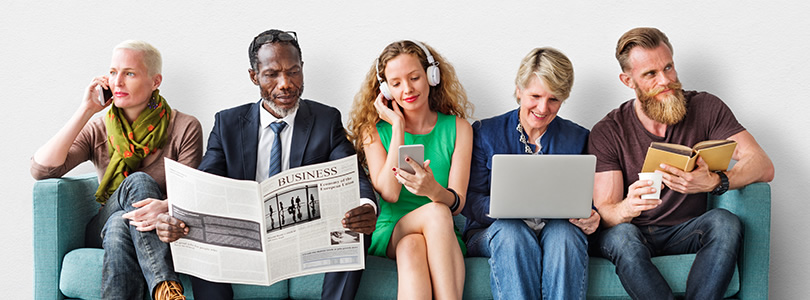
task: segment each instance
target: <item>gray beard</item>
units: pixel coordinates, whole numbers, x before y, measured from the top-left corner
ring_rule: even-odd
[[[300,100],[296,101],[294,106],[288,109],[283,109],[277,106],[276,106],[274,102],[263,98],[262,100],[265,105],[278,115],[278,118],[283,118],[290,114],[291,113],[297,110],[299,106]]]

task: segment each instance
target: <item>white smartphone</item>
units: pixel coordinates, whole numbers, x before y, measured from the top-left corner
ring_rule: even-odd
[[[400,145],[398,151],[399,151],[398,155],[399,159],[398,164],[398,168],[413,174],[416,172],[413,169],[405,160],[406,156],[418,164],[422,165],[424,161],[424,146],[421,144],[415,144],[413,145]]]
[[[100,103],[101,106],[105,106],[107,102],[108,101],[113,97],[112,93],[110,89],[106,89],[101,86],[102,85],[97,85],[96,87],[98,94],[98,99]]]

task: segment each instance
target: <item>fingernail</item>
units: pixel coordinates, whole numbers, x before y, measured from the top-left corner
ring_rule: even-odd
[[[410,160],[409,157],[406,157],[405,160],[408,161]]]
[[[396,172],[396,168],[392,168],[392,171]]]

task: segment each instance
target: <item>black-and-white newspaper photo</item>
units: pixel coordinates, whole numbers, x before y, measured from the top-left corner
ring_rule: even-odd
[[[170,214],[184,222],[189,229],[188,235],[170,244],[176,272],[189,274],[209,281],[247,284],[268,285],[288,278],[318,273],[364,269],[363,240],[360,234],[343,228],[341,221],[347,211],[360,205],[357,161],[355,155],[338,160],[286,170],[262,182],[232,179],[203,172],[166,159],[166,179]]]

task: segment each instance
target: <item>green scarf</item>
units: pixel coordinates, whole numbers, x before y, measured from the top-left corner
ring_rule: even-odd
[[[113,104],[105,117],[105,122],[110,160],[95,196],[97,201],[103,205],[129,174],[140,167],[142,160],[148,155],[163,147],[167,139],[167,133],[171,116],[171,109],[165,99],[159,93],[157,89],[153,93],[147,107],[131,125],[124,117],[124,111]]]

